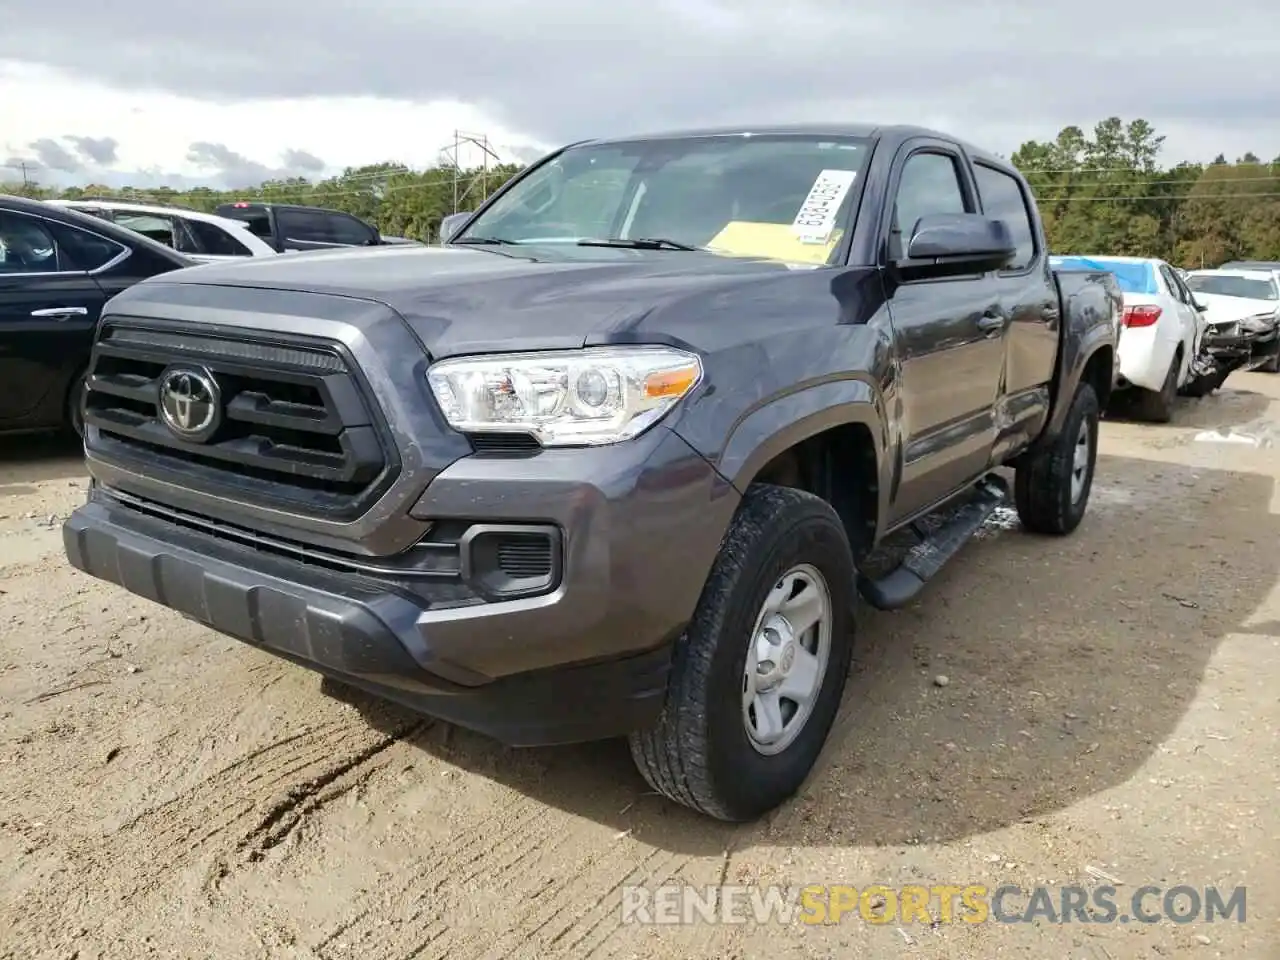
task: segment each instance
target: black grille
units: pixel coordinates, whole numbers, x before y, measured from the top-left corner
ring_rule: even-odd
[[[98,432],[88,441],[94,455],[146,471],[146,475],[212,494],[340,517],[357,514],[392,481],[398,465],[382,424],[373,415],[354,370],[338,347],[276,339],[261,342],[231,335],[115,324],[105,327],[94,349],[87,384],[84,421]],[[164,371],[175,364],[197,366],[208,372],[221,390],[223,424],[206,442],[187,442],[170,431],[158,416],[159,382]]]
[[[543,447],[533,435],[518,433],[477,433],[467,435],[474,449],[479,453],[507,454],[539,451]]]
[[[514,579],[520,579],[536,577],[548,577],[552,572],[552,541],[546,536],[526,534],[509,534],[500,539],[497,546],[498,566],[506,575]]]

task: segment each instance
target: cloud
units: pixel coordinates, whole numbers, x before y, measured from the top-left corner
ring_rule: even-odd
[[[84,167],[84,161],[73,154],[55,140],[48,138],[44,138],[33,142],[29,146],[38,165],[56,171],[67,173],[79,173]]]
[[[117,156],[118,141],[112,137],[66,136],[65,139],[73,144],[78,152],[86,159],[99,166],[109,166],[116,162]]]
[[[193,165],[208,171],[220,182],[233,189],[252,187],[267,181],[303,176],[324,171],[327,167],[323,160],[305,151],[290,149],[283,152],[281,167],[271,167],[251,159],[219,143],[195,142],[189,145],[186,157]]]
[[[1272,0],[1235,0],[1232,17],[1186,19],[1158,0],[1080,0],[1068,6],[1009,0],[918,0],[907,7],[840,4],[825,0],[611,0],[490,0],[484,3],[443,0],[413,6],[398,0],[367,0],[356,18],[345,0],[278,0],[262,5],[243,0],[198,5],[146,0],[111,6],[88,0],[64,0],[56,22],[18,16],[1,18],[0,56],[50,64],[105,83],[141,92],[162,90],[220,103],[360,97],[426,103],[456,100],[473,105],[497,126],[549,143],[657,129],[716,124],[815,120],[905,122],[938,126],[1006,154],[1027,138],[1048,139],[1066,124],[1090,125],[1105,116],[1144,117],[1169,136],[1167,159],[1208,159],[1219,151],[1280,153],[1280,103],[1257,78],[1275,74],[1274,32],[1240,29],[1240,23],[1275,23]],[[112,36],[112,56],[100,56],[102,36]]]
[[[326,167],[325,162],[315,155],[304,150],[292,149],[287,149],[282,156],[285,168],[310,173],[316,173],[324,171]]]

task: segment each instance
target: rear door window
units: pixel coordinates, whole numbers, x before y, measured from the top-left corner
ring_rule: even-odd
[[[1011,271],[1024,270],[1032,264],[1037,253],[1035,235],[1026,197],[1018,180],[1004,172],[977,162],[974,167],[978,190],[986,216],[1004,221],[1007,225],[1017,246],[1017,254],[1007,268]]]
[[[330,233],[334,242],[350,245],[367,245],[376,239],[369,227],[352,217],[328,214]]]
[[[48,226],[58,244],[62,270],[91,271],[98,270],[127,252],[127,247],[113,240],[65,224],[50,222]]]
[[[196,220],[184,220],[185,224],[195,238],[199,253],[222,256],[250,256],[251,252],[248,247],[233,236],[226,230],[216,225]]]
[[[248,206],[242,207],[231,204],[227,204],[218,207],[216,211],[217,215],[240,220],[248,224],[250,230],[255,236],[268,241],[272,241],[271,223],[269,215],[266,209],[260,206]]]
[[[317,212],[293,210],[277,210],[277,218],[282,236],[287,240],[318,243],[337,243],[330,225],[333,218]]]

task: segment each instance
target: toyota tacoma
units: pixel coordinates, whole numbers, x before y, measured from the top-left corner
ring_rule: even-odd
[[[1054,272],[1028,183],[1008,162],[940,133],[915,128],[848,125],[698,131],[573,144],[526,168],[473,213],[448,218],[442,247],[308,253],[179,271],[139,283],[109,302],[95,338],[84,408],[90,494],[63,527],[72,565],[224,633],[356,687],[521,747],[625,736],[641,773],[661,794],[721,820],[754,819],[795,793],[815,763],[836,715],[849,671],[857,594],[884,610],[906,605],[1002,504],[1011,500],[1028,532],[1068,535],[1085,514],[1095,467],[1099,413],[1112,390],[1119,291],[1108,272]]]

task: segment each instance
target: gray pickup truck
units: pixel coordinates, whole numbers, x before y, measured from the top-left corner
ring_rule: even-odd
[[[906,604],[1008,498],[1030,532],[1064,535],[1078,527],[1091,494],[1099,416],[1113,386],[1117,289],[1110,273],[1053,272],[1028,184],[1007,162],[937,132],[903,127],[830,126],[702,131],[572,144],[526,169],[474,213],[449,221],[444,247],[312,253],[183,270],[140,283],[109,302],[95,340],[84,408],[90,495],[64,525],[65,551],[74,566],[220,631],[356,687],[521,747],[626,736],[641,773],[662,794],[716,818],[752,820],[796,792],[820,753],[842,698],[852,650],[857,595],[886,610]]]

